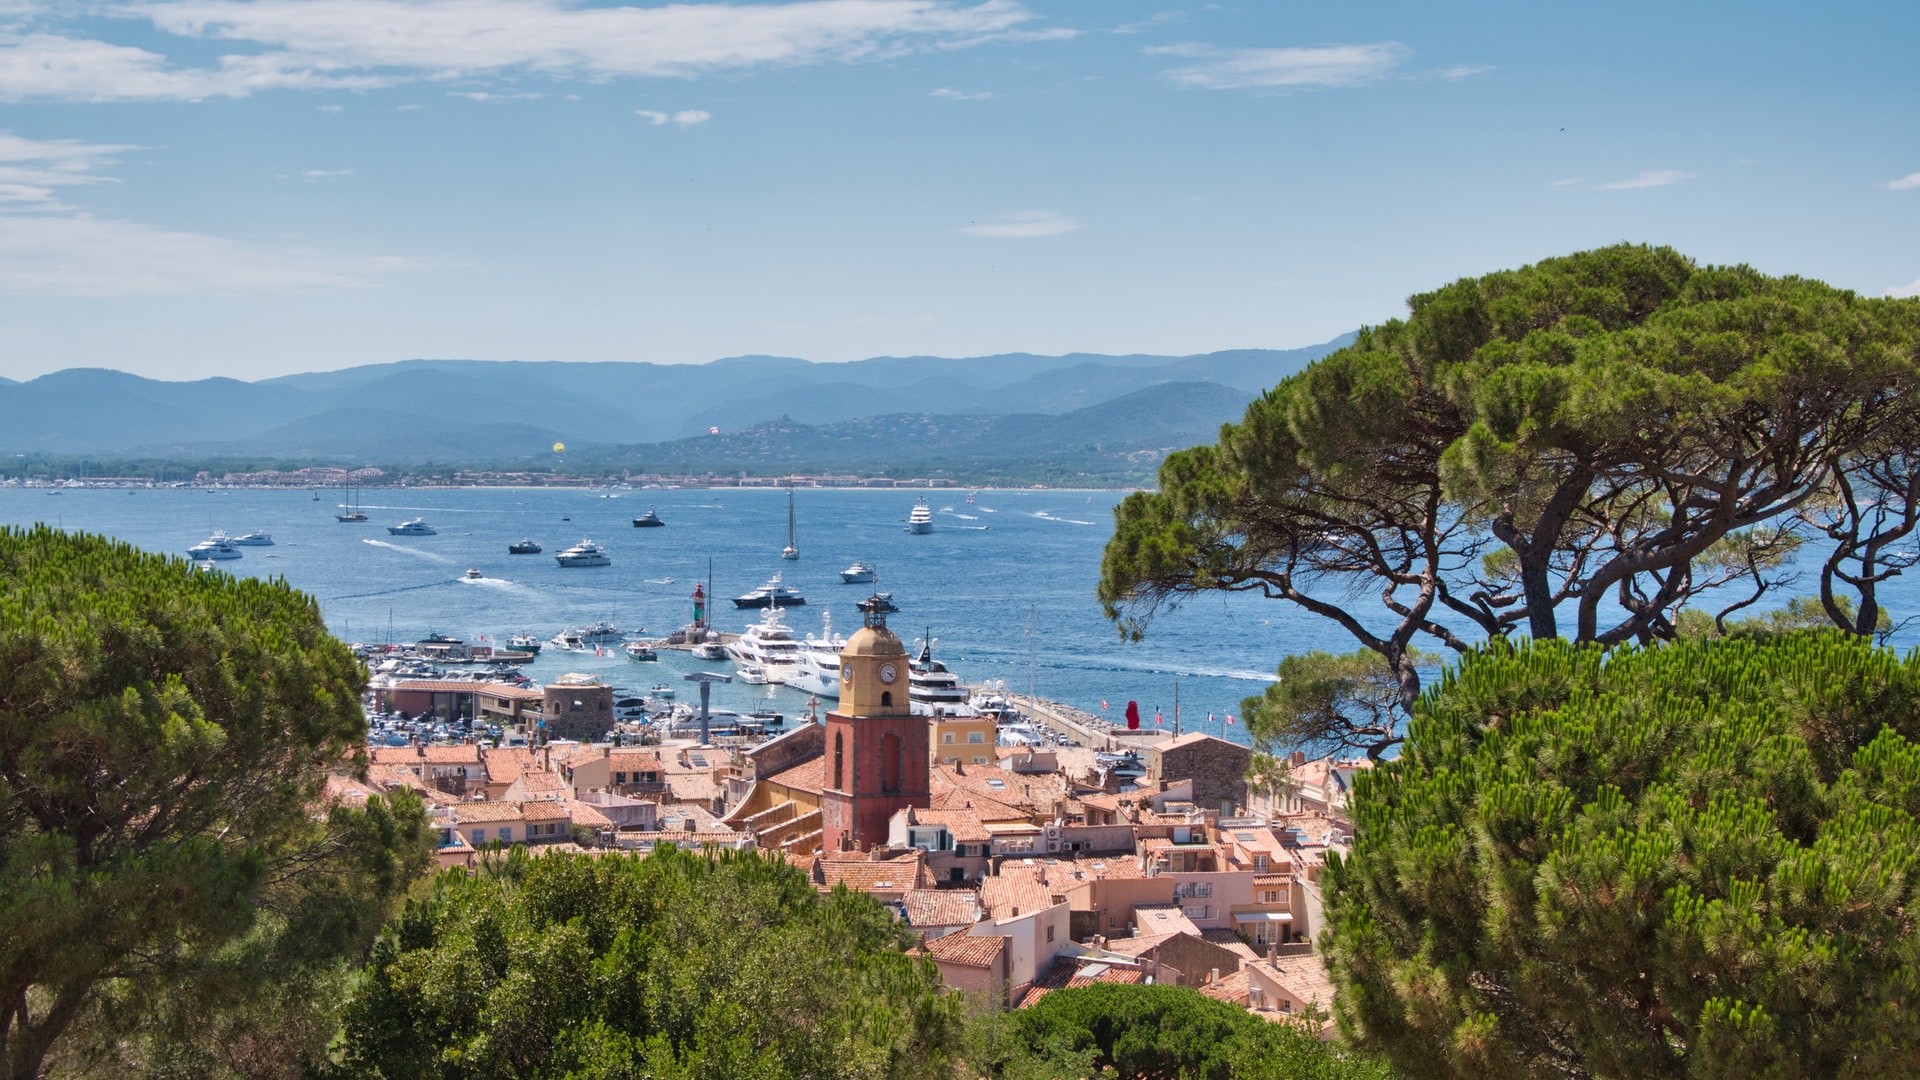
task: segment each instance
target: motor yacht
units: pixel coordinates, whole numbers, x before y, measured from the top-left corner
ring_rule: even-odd
[[[188,548],[187,553],[196,560],[229,560],[243,558],[243,553],[237,549],[223,531],[216,531],[208,538]]]
[[[542,546],[537,542],[531,539],[523,539],[517,542],[509,544],[507,549],[509,554],[519,555],[526,554],[538,554],[542,552]]]
[[[268,532],[255,530],[231,539],[231,543],[236,546],[273,546],[274,542]]]
[[[483,578],[484,576],[481,570],[475,567],[471,567],[466,570],[464,577],[469,580],[478,580]]]
[[[875,581],[875,570],[873,566],[863,561],[856,560],[846,569],[840,572],[843,583],[848,584],[871,583]]]
[[[630,642],[622,647],[631,660],[646,662],[658,660],[658,654],[650,642]]]
[[[388,531],[391,535],[400,536],[424,536],[437,535],[437,530],[428,524],[421,518],[415,518],[396,526],[389,526]]]
[[[574,651],[591,650],[598,646],[616,646],[625,642],[628,633],[603,620],[592,625],[564,630],[550,639],[551,643],[561,648]]]
[[[950,714],[969,711],[969,694],[956,675],[931,656],[931,634],[921,641],[921,651],[909,666],[909,698],[912,711],[920,715]]]
[[[760,668],[767,681],[785,683],[799,671],[800,645],[785,622],[780,607],[768,607],[759,621],[749,626],[740,636],[726,646],[728,655],[743,669],[750,666]]]
[[[556,556],[557,563],[563,567],[589,567],[610,565],[611,560],[605,551],[589,539],[585,539]]]
[[[766,584],[747,593],[732,599],[737,608],[772,608],[804,605],[807,601],[798,590],[784,584],[780,574],[776,573]]]
[[[908,520],[906,531],[913,534],[930,534],[933,530],[932,512],[925,500],[919,500],[915,505]]]
[[[632,527],[639,528],[664,527],[665,522],[656,515],[654,507],[650,506],[645,513],[632,519]]]
[[[845,638],[833,632],[830,613],[822,612],[822,632],[818,636],[808,635],[801,643],[796,670],[785,682],[789,687],[824,698],[838,700],[841,678],[840,655],[846,644]]]
[[[531,634],[522,632],[511,636],[506,641],[507,648],[517,652],[524,652],[536,654],[541,650],[543,643]]]

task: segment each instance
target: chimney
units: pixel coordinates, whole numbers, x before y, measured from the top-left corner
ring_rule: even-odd
[[[1298,768],[1303,766],[1306,762],[1306,757],[1303,751],[1299,750],[1294,750],[1289,756],[1289,763],[1291,767]]]
[[[1217,966],[1209,969],[1208,980],[1209,985],[1220,981],[1220,970]]]

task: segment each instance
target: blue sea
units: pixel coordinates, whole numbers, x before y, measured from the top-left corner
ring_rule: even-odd
[[[715,626],[737,632],[759,616],[728,601],[780,573],[809,600],[786,616],[800,634],[818,632],[823,611],[844,634],[860,625],[855,603],[876,588],[892,593],[901,610],[889,623],[912,646],[930,633],[935,655],[971,684],[989,680],[1119,720],[1129,699],[1172,728],[1177,688],[1181,726],[1243,741],[1243,726],[1224,722],[1269,684],[1280,657],[1313,648],[1346,653],[1356,646],[1344,632],[1287,604],[1245,594],[1198,597],[1154,619],[1141,642],[1123,642],[1095,599],[1101,556],[1121,492],[1050,490],[956,490],[799,489],[795,497],[797,563],[778,558],[787,538],[787,496],[782,489],[371,489],[355,492],[370,522],[336,522],[342,492],[297,490],[67,489],[55,497],[42,489],[0,488],[0,524],[45,523],[115,536],[147,550],[179,555],[212,532],[270,531],[276,543],[219,565],[224,573],[280,577],[315,596],[332,631],[347,641],[408,642],[433,632],[496,644],[522,630],[544,639],[563,629],[604,619],[660,637],[692,619],[691,590],[712,571]],[[547,652],[525,669],[536,681],[578,670],[639,691],[664,681],[691,692],[681,673],[722,668],[667,650],[657,664],[641,664],[611,650],[607,656]],[[715,686],[715,705],[804,713],[806,697],[785,687]],[[612,566],[561,569],[552,556],[585,537],[609,550]],[[1920,574],[1887,592],[1896,617],[1920,611]],[[921,494],[934,510],[935,532],[911,536],[903,524]],[[841,584],[838,572],[858,558],[878,567],[878,586]],[[386,528],[418,516],[439,530],[434,537],[395,537]],[[525,536],[545,545],[541,555],[509,556],[506,545]],[[652,506],[667,525],[635,530],[630,521]],[[1920,641],[1920,631],[1910,627],[1893,640],[1904,648]],[[1355,597],[1356,611],[1378,610],[1371,594]],[[1802,559],[1808,579],[1818,564]]]

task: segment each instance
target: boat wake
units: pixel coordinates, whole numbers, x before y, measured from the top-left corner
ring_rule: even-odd
[[[978,520],[978,515],[954,513],[947,511],[960,520],[967,520],[969,521]]]
[[[380,540],[369,538],[362,538],[362,543],[402,553],[438,563],[451,564],[453,560],[445,556],[430,551],[395,544]]]
[[[659,578],[651,578],[643,579],[645,583],[669,585],[674,583],[675,579],[671,577],[663,577]]]
[[[487,587],[509,592],[530,596],[539,594],[535,589],[522,583],[509,580],[489,577],[473,578],[463,576],[455,579],[456,583],[479,587]]]
[[[1037,519],[1081,526],[1093,526],[1097,522],[1065,518],[1054,515],[1047,511],[1035,511],[1029,515]]]

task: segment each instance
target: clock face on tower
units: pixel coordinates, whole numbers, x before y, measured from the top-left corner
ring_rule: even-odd
[[[889,663],[881,666],[878,673],[882,683],[891,684],[897,679],[897,671],[894,665]]]
[[[853,672],[851,666],[847,666],[843,665],[842,670],[842,675],[843,681],[850,684],[853,680]]]

